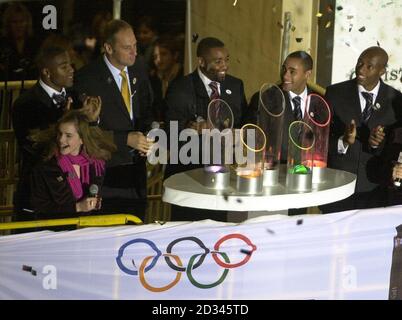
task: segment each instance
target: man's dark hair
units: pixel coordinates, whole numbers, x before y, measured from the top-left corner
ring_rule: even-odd
[[[207,38],[202,39],[199,43],[197,47],[197,53],[196,51],[197,57],[204,57],[211,48],[222,48],[225,46],[223,42],[220,40],[216,38],[211,37],[207,37]]]
[[[115,38],[115,36],[119,31],[127,29],[132,29],[131,25],[125,21],[116,19],[108,22],[105,27],[104,34],[104,41],[105,43],[114,44]]]
[[[36,64],[39,71],[40,73],[44,68],[48,67],[55,57],[61,54],[63,54],[67,51],[66,47],[62,46],[46,44],[46,45],[42,46],[39,51],[36,57]]]
[[[313,68],[313,60],[312,58],[307,52],[303,51],[296,51],[289,54],[286,59],[291,58],[296,58],[302,60],[302,63],[305,71],[312,70]]]

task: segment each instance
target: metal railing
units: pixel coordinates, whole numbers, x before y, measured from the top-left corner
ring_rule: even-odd
[[[6,230],[23,229],[45,227],[65,226],[69,226],[74,225],[78,227],[92,227],[109,226],[124,225],[128,223],[128,222],[132,222],[137,225],[143,224],[142,220],[135,215],[123,214],[115,214],[111,215],[87,216],[82,216],[74,218],[56,219],[16,222],[0,223],[0,230]]]

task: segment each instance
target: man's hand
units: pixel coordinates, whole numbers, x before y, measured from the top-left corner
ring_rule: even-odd
[[[402,179],[402,164],[398,163],[397,162],[393,168],[392,176],[393,180],[400,179]]]
[[[357,131],[356,128],[356,124],[354,120],[352,119],[350,124],[347,126],[346,126],[343,138],[343,142],[345,146],[351,145],[355,143],[356,135]]]
[[[198,134],[202,134],[202,130],[204,129],[208,129],[209,127],[207,121],[203,120],[201,121],[190,121],[188,127],[188,128],[196,130]]]
[[[98,121],[101,109],[102,102],[100,96],[95,97],[93,96],[90,96],[86,97],[83,103],[83,106],[81,110],[88,118],[90,122],[93,122]]]
[[[134,149],[139,151],[141,155],[142,156],[146,156],[148,152],[152,146],[154,142],[149,140],[144,136],[142,132],[131,132],[128,134],[127,141],[127,145]]]
[[[378,126],[372,129],[368,140],[369,144],[372,148],[375,148],[379,146],[385,138],[384,127],[380,126]]]

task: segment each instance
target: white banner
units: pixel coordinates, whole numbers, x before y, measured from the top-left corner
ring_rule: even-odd
[[[378,0],[374,1],[362,0],[337,0],[334,10],[335,14],[335,26],[332,73],[332,83],[336,83],[350,79],[355,76],[355,66],[358,58],[362,51],[371,46],[380,46],[388,52],[389,58],[387,73],[383,76],[383,80],[388,84],[399,90],[402,90],[402,57],[400,53],[402,48],[402,42],[400,36],[402,32],[402,0]]]
[[[291,217],[277,215],[255,218],[239,225],[209,221],[181,223],[168,223],[161,225],[126,226],[107,228],[91,228],[57,233],[48,231],[0,237],[0,299],[217,299],[389,299],[391,268],[396,276],[400,271],[396,261],[400,249],[396,234],[396,227],[402,224],[402,207],[395,207],[321,215],[311,215]],[[399,279],[395,277],[392,292],[393,297],[399,296]]]

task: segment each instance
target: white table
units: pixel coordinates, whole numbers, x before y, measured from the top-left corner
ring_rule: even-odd
[[[325,169],[324,177],[325,181],[321,183],[313,184],[313,189],[309,192],[298,193],[290,191],[286,188],[286,166],[282,165],[280,170],[279,179],[279,185],[272,187],[265,187],[263,193],[256,195],[248,195],[239,193],[236,189],[236,181],[234,177],[231,177],[230,186],[225,190],[216,190],[208,188],[203,185],[203,168],[196,169],[174,175],[165,180],[164,185],[163,201],[169,203],[181,206],[195,208],[215,210],[223,210],[231,212],[228,221],[241,221],[245,218],[249,218],[264,214],[275,214],[279,213],[286,214],[288,209],[309,207],[321,205],[345,199],[354,193],[356,181],[356,175],[345,171],[330,169]],[[243,213],[242,217],[238,219],[232,219],[237,214]],[[248,217],[243,217],[246,212]]]

